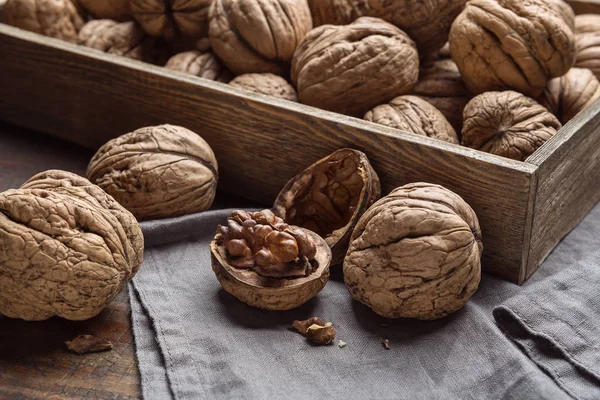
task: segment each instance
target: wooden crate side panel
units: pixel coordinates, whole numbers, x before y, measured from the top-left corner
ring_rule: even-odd
[[[362,121],[292,103],[282,102],[258,95],[241,93],[225,85],[172,73],[161,68],[149,68],[143,64],[113,57],[44,38],[0,26],[0,53],[6,56],[0,66],[0,75],[12,77],[0,97],[0,118],[92,146],[97,146],[109,139],[142,126],[169,123],[185,126],[201,134],[214,149],[220,165],[222,189],[269,205],[288,179],[313,162],[342,147],[358,148],[366,153],[380,175],[385,193],[398,186],[415,181],[427,181],[443,185],[463,196],[479,215],[484,237],[484,268],[516,282],[524,266],[523,254],[527,227],[531,225],[528,209],[532,176],[536,167],[414,135],[405,134]]]

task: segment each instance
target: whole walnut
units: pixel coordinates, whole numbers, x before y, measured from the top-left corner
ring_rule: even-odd
[[[43,320],[56,316],[73,320],[84,320],[97,315],[116,296],[139,269],[143,256],[143,235],[135,218],[104,191],[83,178],[65,171],[47,171],[33,177],[20,188],[0,193],[0,314],[13,318],[21,318],[27,320]]]
[[[561,77],[551,80],[542,94],[538,99],[539,103],[550,111],[560,120],[562,124],[566,124],[581,111],[591,105],[596,99],[600,98],[600,82],[589,69],[572,68],[569,72]]]
[[[186,128],[170,125],[163,125],[152,127],[142,128],[109,141],[98,150],[88,165],[87,178],[102,188],[140,220],[144,220],[178,216],[206,210],[212,205],[215,195],[218,178],[218,167],[212,148],[199,136]]]
[[[165,66],[166,68],[177,71],[207,79],[227,83],[233,78],[231,72],[227,70],[213,53],[209,51],[204,53],[199,51],[194,50],[177,54],[169,59]]]
[[[298,47],[292,62],[292,80],[297,88],[300,102],[324,109],[354,116],[362,117],[368,110],[397,96],[410,92],[418,80],[419,59],[415,44],[403,31],[388,23],[376,18],[362,17],[351,24],[344,26],[324,25],[314,29],[309,33]]]
[[[464,112],[464,123],[462,133],[462,144],[469,147],[512,159],[523,161],[555,134],[562,126],[558,119],[544,107],[532,99],[514,91],[506,91],[504,92],[487,92],[473,98],[466,106]]]
[[[90,14],[97,19],[109,19],[122,22],[132,20],[133,16],[130,3],[130,0],[77,0],[81,6]]]
[[[76,44],[79,31],[85,23],[82,11],[72,0],[7,0],[2,9],[2,22],[25,30],[71,42]]]
[[[579,15],[575,17],[575,37],[577,52],[576,67],[589,69],[594,73],[596,77],[600,79],[600,15],[592,14],[587,14],[583,15]]]
[[[154,38],[147,36],[138,24],[132,21],[120,23],[112,20],[105,19],[103,20],[93,20],[86,23],[79,33],[78,39],[78,43],[85,46],[108,53],[146,62],[163,66],[169,55],[165,46]]]
[[[572,9],[563,0],[470,0],[463,11],[452,24],[449,40],[452,57],[459,69],[467,88],[475,95],[488,91],[512,89],[534,97],[540,95],[549,80],[564,74],[574,65],[576,53],[573,30],[574,16]]]
[[[267,95],[274,97],[296,102],[298,101],[297,94],[293,86],[283,78],[277,75],[270,73],[264,73],[260,74],[256,73],[251,73],[238,76],[228,83],[232,86],[250,91]]]
[[[354,230],[343,268],[345,283],[353,298],[365,304],[378,314],[390,318],[413,318],[427,320],[441,318],[462,308],[477,289],[481,278],[481,267],[482,239],[478,220],[473,210],[460,196],[440,186],[427,183],[412,183],[394,190],[387,196],[379,200],[362,216]]]
[[[368,15],[369,0],[308,0],[314,27],[330,24],[335,25],[346,25],[351,23],[360,17]]]
[[[405,95],[397,97],[387,104],[380,105],[369,111],[365,114],[364,119],[378,124],[387,126],[407,132],[442,140],[451,143],[459,144],[459,142],[456,132],[442,113],[431,104],[421,98],[414,96]]]
[[[286,75],[289,69],[289,64],[299,43],[312,28],[312,21],[309,8],[306,0],[214,0],[210,10],[210,25],[209,34],[212,47],[215,53],[234,74],[257,73],[269,72],[281,75]]]
[[[212,0],[130,0],[132,12],[134,17],[148,34],[152,36],[162,36],[166,38],[171,38],[179,36],[196,38],[207,36],[208,32],[208,10]]]

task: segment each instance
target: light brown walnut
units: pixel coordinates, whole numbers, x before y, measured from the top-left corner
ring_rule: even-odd
[[[133,15],[147,33],[152,36],[162,36],[166,38],[183,37],[200,38],[208,35],[208,11],[212,0],[130,0]]]
[[[232,74],[222,64],[214,54],[210,52],[202,52],[194,50],[177,54],[169,59],[165,66],[166,68],[207,79],[227,83],[232,79]]]
[[[348,252],[344,261],[344,281],[353,298],[369,306],[375,313],[388,318],[413,318],[427,320],[441,318],[462,308],[477,289],[481,278],[481,268],[480,259],[483,247],[481,233],[477,217],[469,205],[458,195],[440,186],[426,183],[413,183],[396,189],[373,205],[361,218],[353,232]]]
[[[212,149],[199,135],[185,128],[171,125],[163,125],[152,127],[142,128],[114,139],[103,145],[93,157],[88,166],[87,173],[88,178],[114,197],[117,201],[141,220],[153,219],[178,216],[207,210],[212,205],[215,195],[218,178],[218,166]]]
[[[532,99],[514,91],[507,91],[503,92],[487,92],[472,99],[464,109],[464,123],[462,133],[462,144],[469,147],[516,160],[524,161],[560,129],[562,125],[557,118],[544,107]]]
[[[73,320],[84,320],[97,315],[119,293],[140,267],[143,256],[143,236],[136,219],[109,195],[86,179],[65,171],[47,171],[33,177],[20,188],[0,193],[0,314],[13,318],[21,318],[27,320],[43,320],[56,316]]]
[[[264,73],[260,74],[254,73],[241,75],[233,79],[229,84],[235,87],[253,92],[259,93],[274,97],[296,102],[298,101],[297,94],[293,86],[283,78],[277,75],[269,73]]]
[[[451,143],[459,144],[457,135],[454,129],[441,112],[428,102],[418,97],[406,95],[397,97],[387,104],[380,105],[369,111],[365,114],[364,119],[375,123],[397,129],[402,131],[433,138]]]
[[[247,73],[264,73],[268,72],[280,75],[287,75],[289,68],[289,64],[299,43],[312,28],[312,21],[307,0],[214,0],[210,10],[210,27],[209,34],[212,47],[215,53],[234,74],[239,75]]]
[[[96,19],[109,19],[121,22],[127,21],[131,21],[133,18],[130,2],[130,0],[77,0],[84,9]]]
[[[550,79],[563,75],[574,65],[576,53],[573,30],[574,16],[572,9],[562,0],[471,0],[453,23],[449,38],[451,54],[459,69],[468,90],[475,95],[488,91],[495,91],[512,89],[533,97],[539,96]]]
[[[577,57],[575,67],[589,69],[594,73],[596,77],[600,79],[600,15],[593,14],[577,15],[575,21],[575,37],[577,52]]]
[[[330,24],[333,25],[346,25],[351,23],[360,17],[368,15],[368,0],[308,0],[309,5],[311,12],[314,27]]]
[[[74,43],[77,42],[78,33],[85,23],[82,11],[77,4],[70,0],[7,0],[2,9],[2,22],[25,30]]]
[[[293,59],[291,75],[298,92],[300,102],[324,109],[354,116],[361,117],[370,109],[412,90],[418,79],[419,60],[415,44],[403,31],[384,21],[376,18],[362,17],[349,25],[343,26],[326,25],[313,29],[298,47]]]

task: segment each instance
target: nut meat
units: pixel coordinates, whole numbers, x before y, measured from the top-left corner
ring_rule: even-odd
[[[283,78],[277,75],[269,73],[257,74],[252,73],[238,76],[229,83],[232,86],[250,91],[267,95],[274,97],[296,102],[298,101],[296,92],[293,86]]]
[[[443,317],[463,307],[478,287],[481,275],[480,259],[482,250],[481,234],[477,217],[467,203],[456,194],[440,186],[426,183],[414,183],[396,189],[373,205],[361,218],[354,231],[344,263],[344,280],[353,298],[372,308],[377,314],[389,318],[403,317],[429,320]]]
[[[575,37],[577,52],[577,57],[575,66],[579,68],[587,68],[591,70],[599,80],[600,78],[600,15],[591,14],[575,16]]]
[[[221,63],[213,53],[209,52],[203,53],[195,50],[177,54],[169,59],[165,66],[166,68],[207,79],[227,83],[232,79],[232,74]]]
[[[196,38],[207,36],[208,32],[208,11],[212,0],[130,0],[132,10],[134,17],[148,34],[152,36],[162,36],[168,38],[178,37],[179,36]]]
[[[131,9],[130,0],[77,0],[81,6],[93,16],[98,19],[109,19],[122,22],[132,20],[133,18]]]

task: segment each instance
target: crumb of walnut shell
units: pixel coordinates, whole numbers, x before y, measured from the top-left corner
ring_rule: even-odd
[[[232,74],[221,63],[215,55],[210,52],[202,52],[194,50],[177,54],[169,59],[165,66],[168,69],[181,72],[192,75],[211,80],[227,83],[233,78]]]
[[[594,14],[587,14],[583,15],[579,15],[575,17],[575,39],[577,51],[577,57],[575,67],[590,69],[599,80],[600,78],[600,15]]]
[[[71,0],[7,0],[2,9],[2,22],[6,24],[43,35],[60,39],[70,42],[76,43],[79,30],[83,27],[85,20],[82,11],[78,5]]]
[[[100,352],[111,350],[113,347],[112,343],[108,340],[90,335],[80,335],[70,341],[66,341],[65,343],[68,349],[73,352],[81,355],[89,353]]]
[[[532,99],[514,91],[505,91],[503,92],[487,92],[473,98],[466,106],[464,112],[464,121],[462,133],[462,144],[469,147],[515,160],[524,161],[559,130],[562,126],[558,119],[544,107]]]
[[[194,38],[206,37],[208,33],[208,11],[211,4],[212,0],[130,0],[133,16],[150,36],[170,38],[180,36]]]
[[[290,101],[297,102],[298,100],[296,91],[292,85],[283,78],[277,75],[270,73],[264,73],[260,74],[256,73],[251,73],[238,76],[228,83],[232,86],[254,92],[259,93],[278,98],[284,99]]]
[[[330,344],[335,339],[336,331],[331,322],[325,322],[315,316],[306,320],[295,320],[292,325],[298,332],[316,344],[325,345]],[[344,345],[339,347],[345,347],[345,342]]]
[[[132,20],[133,16],[130,3],[130,0],[77,0],[84,9],[96,19],[109,19],[122,22]]]

